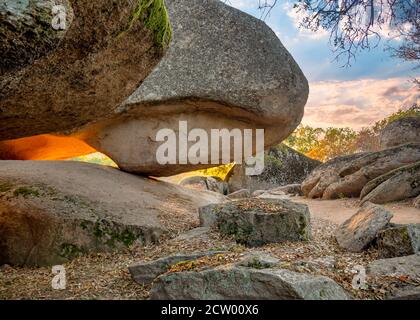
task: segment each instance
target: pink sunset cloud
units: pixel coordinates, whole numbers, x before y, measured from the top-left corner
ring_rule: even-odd
[[[310,96],[305,111],[305,115],[303,120],[303,124],[318,127],[341,127],[346,126],[351,127],[357,130],[363,127],[369,126],[400,109],[409,107],[415,103],[420,103],[420,91],[418,87],[412,83],[406,78],[391,78],[382,80],[374,79],[368,79],[345,81],[328,81],[314,82],[310,84]]]

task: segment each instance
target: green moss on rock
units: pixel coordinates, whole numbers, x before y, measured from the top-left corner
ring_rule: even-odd
[[[166,47],[169,43],[172,37],[172,32],[171,28],[168,14],[165,5],[165,0],[138,0],[138,5],[136,9],[131,16],[127,31],[131,30],[135,23],[135,22],[139,20],[144,23],[145,27],[149,29],[154,35],[155,42],[158,46],[162,47]]]

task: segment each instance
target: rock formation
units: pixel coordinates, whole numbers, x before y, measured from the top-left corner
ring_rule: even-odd
[[[394,121],[389,124],[381,131],[380,138],[380,145],[382,149],[386,149],[390,148],[404,144],[411,143],[420,143],[420,117],[406,117]]]
[[[414,164],[420,160],[420,144],[416,143],[412,143],[376,152],[359,153],[353,155],[336,158],[325,163],[315,169],[305,180],[302,184],[302,190],[305,196],[312,198],[317,198],[330,199],[342,197],[356,197],[360,196],[362,189],[373,179],[378,178],[377,182],[372,182],[372,186],[376,186],[377,183],[382,180],[381,176],[401,167],[412,164],[414,165],[410,170],[415,171],[416,166]],[[394,173],[397,180],[401,177],[407,176],[400,171]],[[410,193],[405,197],[415,196],[415,194]],[[393,183],[394,179],[390,179],[389,184]],[[381,187],[385,189],[387,184]],[[367,192],[365,188],[364,197]],[[386,176],[388,179],[392,176]]]
[[[128,174],[113,168],[90,164],[66,161],[1,161],[0,166],[0,265],[4,263],[22,265],[46,265],[63,262],[87,252],[116,250],[135,244],[145,245],[158,242],[161,236],[174,234],[189,227],[190,220],[196,218],[195,214],[197,208],[207,204],[224,201],[224,197],[216,193],[197,191],[193,193],[179,186]]]
[[[125,35],[124,39],[116,38],[110,43],[116,46],[116,50],[107,50],[91,63],[78,49],[71,58],[66,60],[70,75],[66,73],[62,75],[77,89],[78,99],[72,97],[72,87],[65,94],[61,94],[61,79],[45,74],[53,85],[44,81],[42,88],[49,87],[54,94],[42,92],[52,101],[59,99],[72,104],[71,127],[66,121],[67,109],[45,101],[25,92],[31,88],[30,84],[20,84],[15,100],[25,106],[25,115],[31,114],[31,104],[41,104],[34,115],[47,121],[38,125],[32,123],[32,116],[18,122],[8,122],[5,127],[3,139],[10,139],[32,134],[61,131],[97,120],[94,124],[88,125],[70,136],[109,156],[125,171],[155,176],[165,176],[211,166],[207,164],[175,164],[161,165],[156,158],[157,148],[163,143],[155,138],[159,129],[171,129],[178,133],[180,120],[188,121],[189,129],[202,129],[209,134],[211,129],[265,129],[265,148],[277,144],[290,134],[300,122],[308,95],[308,83],[301,70],[274,33],[264,22],[216,0],[168,0],[166,3],[173,31],[173,39],[165,56],[149,76],[135,92],[134,88],[151,66],[143,63],[145,52],[150,46],[142,37],[141,24]],[[112,25],[113,17],[102,24],[110,30],[117,31],[117,26]],[[104,68],[103,63],[111,61],[125,70],[110,70],[114,65]],[[8,104],[5,110],[19,110],[9,103],[10,99],[2,98],[2,106]],[[68,34],[78,31],[78,17],[75,17]],[[9,154],[13,145],[0,146],[0,154]],[[53,126],[50,122],[57,122],[51,112],[55,109],[62,125]],[[131,63],[118,62],[119,54],[125,56]],[[134,92],[123,104],[121,99],[130,91]],[[66,148],[61,146],[59,157],[65,158]],[[103,37],[104,47],[114,32]],[[32,127],[31,132],[23,132],[19,126]],[[105,72],[102,83],[89,78],[102,76]],[[96,1],[94,6],[107,6],[104,1]],[[95,25],[100,25],[104,17],[99,16],[95,21]],[[54,52],[61,57],[66,56],[58,49]],[[26,110],[26,99],[33,101]],[[106,118],[111,109],[114,115]],[[81,65],[73,66],[73,59]],[[86,92],[86,100],[80,101]],[[137,47],[129,47],[134,42]]]
[[[244,165],[236,165],[232,170],[228,177],[229,191],[232,192],[243,189],[249,189],[251,193],[257,190],[266,189],[271,189],[282,186],[301,183],[315,168],[321,164],[319,161],[309,158],[302,154],[290,148],[283,144],[271,148],[265,152],[264,165],[264,170],[261,175],[253,176],[246,176]]]
[[[0,64],[0,140],[14,139],[49,133],[64,132],[75,129],[107,116],[131,94],[151,71],[161,58],[162,51],[155,38],[161,30],[168,27],[163,24],[166,14],[165,10],[153,11],[136,1],[126,0],[96,0],[23,1],[5,0],[0,5],[0,29],[2,58]],[[57,30],[52,26],[59,14],[64,14],[66,25]],[[162,19],[157,30],[147,30],[148,19]],[[60,13],[53,10],[53,5],[61,5],[64,10]],[[141,13],[139,20],[134,18],[135,12]]]

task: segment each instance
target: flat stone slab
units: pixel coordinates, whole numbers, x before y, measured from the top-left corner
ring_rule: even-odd
[[[273,242],[294,241],[302,241],[309,240],[311,236],[310,214],[307,206],[286,200],[276,199],[242,199],[215,205],[210,205],[199,209],[200,220],[203,226],[214,226],[223,234],[233,236],[237,242],[251,246],[255,246]]]
[[[150,299],[155,300],[266,300],[348,300],[348,296],[341,286],[329,278],[322,276],[315,276],[282,269],[257,269],[250,267],[242,267],[231,265],[225,265],[219,267],[198,272],[194,271],[180,272],[163,275],[157,278],[150,292]]]

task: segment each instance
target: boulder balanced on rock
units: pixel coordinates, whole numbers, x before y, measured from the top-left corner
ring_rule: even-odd
[[[213,166],[215,164],[181,164],[179,160],[173,164],[162,165],[157,161],[156,152],[162,141],[158,141],[156,136],[160,129],[171,129],[178,135],[180,121],[187,121],[189,130],[202,129],[211,137],[211,129],[247,129],[265,129],[265,139],[264,144],[266,148],[279,143],[293,131],[301,121],[308,94],[308,82],[299,67],[274,33],[264,22],[229,6],[218,0],[167,0],[166,3],[173,31],[173,39],[164,58],[136,91],[118,108],[114,109],[114,115],[103,121],[96,116],[97,123],[85,127],[72,135],[95,149],[109,156],[125,171],[155,176],[166,176],[201,168]],[[221,164],[222,148],[216,160]],[[61,158],[65,156],[65,148],[62,148]],[[189,141],[188,149],[196,142]],[[210,160],[210,153],[202,156]],[[8,145],[3,151],[7,153]]]

